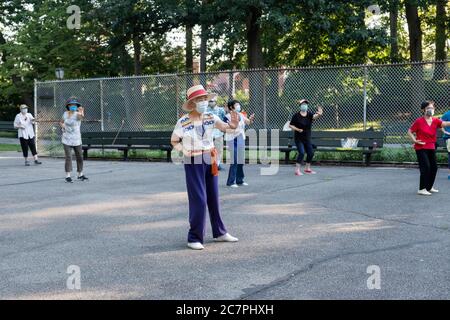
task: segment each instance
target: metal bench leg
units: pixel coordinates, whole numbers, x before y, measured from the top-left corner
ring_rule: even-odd
[[[370,166],[371,162],[371,153],[366,153],[365,156],[365,164],[366,166]]]
[[[167,162],[171,162],[172,161],[171,158],[171,150],[168,150],[167,153],[167,157],[166,158]]]
[[[128,161],[128,149],[124,149],[123,152],[124,150],[124,154],[123,159],[124,161]]]
[[[290,156],[290,151],[285,151],[285,164],[289,164]]]
[[[88,149],[84,149],[83,152],[83,159],[86,160],[87,160],[88,156]]]

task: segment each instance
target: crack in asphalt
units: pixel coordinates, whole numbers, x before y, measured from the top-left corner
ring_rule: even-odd
[[[6,184],[1,184],[0,187],[14,186],[19,185],[24,185],[29,184],[42,182],[53,181],[61,180],[64,178],[59,177],[57,178],[50,178],[35,180],[22,182]],[[113,170],[108,170],[108,171],[93,173],[90,174],[90,176],[94,176],[106,174],[114,172]]]
[[[370,250],[347,252],[330,256],[320,259],[318,259],[299,269],[294,271],[267,284],[257,286],[252,288],[246,288],[241,290],[247,293],[245,293],[236,300],[245,300],[256,295],[261,293],[286,284],[294,278],[310,271],[316,267],[325,263],[335,260],[350,256],[357,255],[362,255],[375,253],[382,252],[399,250],[408,249],[418,245],[437,243],[442,242],[439,240],[431,240],[429,241],[422,241],[410,243],[394,246],[381,248]]]
[[[399,219],[387,218],[380,217],[356,211],[338,208],[334,208],[325,206],[322,206],[323,208],[331,210],[332,209],[340,211],[344,213],[349,213],[362,216],[373,219],[378,220],[392,222],[409,225],[418,227],[431,228],[437,230],[446,232],[450,232],[450,229],[446,227],[441,227],[433,225],[416,223],[411,222]]]

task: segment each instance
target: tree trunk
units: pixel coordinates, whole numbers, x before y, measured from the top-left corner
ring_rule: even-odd
[[[201,73],[206,72],[207,66],[207,51],[208,31],[208,26],[204,24],[201,27],[201,34],[200,55],[200,71]],[[206,76],[207,75],[203,74],[200,77],[200,81],[202,85],[206,87]]]
[[[435,58],[436,61],[441,61],[446,60],[446,42],[447,38],[446,33],[446,20],[447,22],[446,6],[447,0],[437,0],[436,9],[436,34],[435,45],[436,49]],[[447,63],[440,63],[436,64],[433,76],[433,79],[437,80],[441,80],[446,78],[446,69]]]
[[[188,74],[189,73],[193,72],[193,27],[190,25],[186,25],[186,59],[185,70]]]
[[[134,59],[134,75],[141,75],[142,73],[142,62],[141,60],[142,56],[141,49],[142,47],[139,35],[134,35],[133,38]]]
[[[261,9],[252,6],[249,9],[246,22],[247,32],[247,48],[248,68],[263,68],[264,66],[261,41],[261,31],[258,19],[259,20],[262,14]]]
[[[201,37],[200,56],[200,70],[201,72],[205,72],[207,67],[207,39],[208,41],[207,26],[205,25],[202,26]]]
[[[247,49],[248,67],[251,69],[256,69],[263,68],[264,66],[261,41],[261,30],[259,24],[259,18],[261,17],[262,13],[261,9],[251,6],[248,10],[246,23],[247,31]],[[255,120],[253,128],[258,129],[262,128],[264,119],[263,109],[264,99],[264,72],[260,71],[250,71],[248,75],[249,81],[249,104],[247,112],[248,114],[255,113]]]
[[[206,72],[207,66],[207,43],[209,35],[208,28],[208,24],[204,22],[203,22],[201,26],[201,35],[200,56],[200,72]],[[208,0],[203,0],[202,3],[203,8],[207,10]]]
[[[413,0],[405,0],[406,17],[408,26],[409,36],[409,40],[410,62],[418,62],[423,60],[422,49],[422,34],[419,16],[418,13],[417,1]]]
[[[131,67],[130,58],[128,53],[126,49],[126,44],[127,43],[123,42],[119,45],[117,53],[119,57],[122,76],[127,76],[131,74]]]
[[[6,52],[7,51],[3,50],[0,52],[1,54],[1,60],[2,62],[6,62]],[[3,35],[1,31],[0,32],[0,45],[2,45],[6,44],[6,40]]]
[[[398,23],[399,5],[398,0],[391,0],[390,3],[389,14],[390,12],[390,46],[391,44],[390,57],[391,63],[395,63],[400,61],[398,45]]]

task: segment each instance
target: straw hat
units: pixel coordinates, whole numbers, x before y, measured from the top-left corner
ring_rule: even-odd
[[[217,94],[209,93],[204,89],[203,85],[195,85],[197,86],[193,86],[187,90],[187,101],[183,104],[182,108],[183,110],[188,112],[193,110],[193,108],[189,107],[189,103],[195,98],[205,96],[207,96],[209,100],[214,98],[217,97]]]
[[[26,109],[30,108],[25,104],[21,104],[19,107],[20,110]]]

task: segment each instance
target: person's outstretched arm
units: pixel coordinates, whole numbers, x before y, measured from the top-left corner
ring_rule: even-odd
[[[81,120],[85,117],[84,108],[80,106],[78,109],[77,119],[80,120]]]
[[[251,114],[249,118],[248,116],[248,118],[244,116],[244,121],[246,125],[250,125],[252,122],[253,124],[253,122],[255,115],[256,114],[252,114],[252,116]]]
[[[315,120],[322,116],[323,114],[323,110],[321,106],[318,106],[318,110],[317,111],[313,116],[313,120]]]
[[[221,131],[224,132],[229,129],[235,129],[238,127],[239,123],[239,116],[237,112],[233,111],[230,114],[231,119],[230,119],[228,123],[225,122],[219,119],[218,118],[215,124],[215,127]]]

